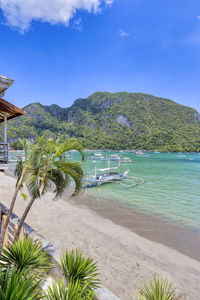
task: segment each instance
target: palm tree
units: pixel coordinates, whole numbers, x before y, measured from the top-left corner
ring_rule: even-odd
[[[65,152],[72,150],[76,150],[81,153],[82,159],[83,162],[85,155],[84,157],[83,149],[82,145],[75,139],[70,139],[69,141],[62,143],[58,142],[60,140],[54,141],[50,139],[43,140],[35,150],[32,154],[28,164],[26,167],[26,172],[24,177],[24,181],[26,185],[31,196],[31,199],[26,208],[23,214],[19,223],[17,231],[15,236],[15,240],[18,239],[20,232],[22,226],[36,198],[38,198],[42,195],[46,193],[52,186],[56,198],[62,195],[65,189],[69,184],[73,180],[75,184],[75,189],[73,195],[75,195],[81,190],[82,186],[83,175],[83,171],[80,163],[76,162],[70,161],[65,157]]]
[[[15,171],[15,175],[17,178],[16,186],[8,212],[3,231],[0,237],[0,251],[2,250],[5,237],[6,230],[8,226],[9,221],[17,198],[18,193],[23,186],[24,179],[26,174],[26,168],[29,163],[29,161],[31,158],[31,157],[38,147],[42,140],[42,138],[39,138],[37,141],[35,146],[32,151],[32,153],[28,158],[28,152],[30,145],[30,143],[25,140],[23,140],[25,155],[25,161],[23,162],[21,158],[17,163],[17,165]]]

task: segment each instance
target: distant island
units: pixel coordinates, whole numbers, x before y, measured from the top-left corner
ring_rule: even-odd
[[[113,149],[117,150],[126,149],[138,149],[164,151],[193,152],[200,152],[200,115],[195,109],[181,105],[171,100],[140,93],[128,93],[124,92],[118,93],[97,92],[85,99],[81,98],[76,100],[70,108],[62,108],[56,104],[48,106],[45,106],[39,103],[33,103],[23,108],[27,113],[23,116],[9,122],[8,130],[9,142],[16,147],[19,137],[23,138],[36,139],[36,136],[46,134],[63,139],[70,137],[75,137],[79,139],[87,149]],[[0,126],[0,137],[3,129]]]

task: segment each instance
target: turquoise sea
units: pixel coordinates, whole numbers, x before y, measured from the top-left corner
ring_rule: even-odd
[[[200,231],[200,153],[149,153],[145,156],[140,156],[133,153],[101,151],[95,151],[86,152],[88,157],[91,153],[98,153],[107,158],[111,155],[116,154],[122,158],[129,158],[137,163],[120,164],[121,172],[128,170],[130,177],[134,176],[139,177],[145,181],[144,184],[134,187],[128,188],[123,186],[118,183],[110,183],[98,187],[87,189],[85,193],[116,203],[116,204],[125,206],[146,214],[159,217],[168,221],[176,223]],[[97,169],[103,168],[107,168],[108,164],[106,161],[101,161],[87,160],[84,164],[85,175],[95,175],[95,165]],[[80,155],[77,153],[72,153],[71,160],[80,160]],[[112,160],[111,167],[117,167],[119,163]],[[15,154],[10,153],[11,157]]]
[[[149,153],[145,156],[141,156],[131,153],[94,151],[91,153],[100,153],[104,156],[108,156],[112,154],[117,154],[122,157],[128,157],[137,163],[133,164],[121,164],[121,171],[129,170],[129,176],[137,176],[144,179],[145,183],[139,186],[127,188],[117,183],[111,183],[98,187],[87,189],[87,193],[98,196],[112,202],[130,207],[143,213],[160,217],[170,221],[200,230],[200,154],[196,153]],[[98,168],[107,168],[107,162],[103,161],[96,161],[88,160],[85,164],[84,168],[87,175],[94,174],[95,165]],[[118,162],[110,162],[113,167],[118,166]],[[72,158],[77,159],[79,154],[73,154]]]

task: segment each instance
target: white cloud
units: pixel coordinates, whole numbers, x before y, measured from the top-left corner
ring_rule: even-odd
[[[82,19],[80,18],[76,19],[75,19],[72,26],[73,28],[74,29],[80,31],[82,31]]]
[[[119,33],[122,38],[124,37],[128,37],[131,35],[125,31],[121,29],[120,28]]]
[[[200,16],[197,16],[197,19],[200,20]]]
[[[105,3],[110,6],[111,6],[114,0],[105,0]]]
[[[7,25],[17,28],[22,32],[27,31],[30,27],[32,20],[38,20],[44,22],[48,22],[51,24],[62,24],[68,27],[69,23],[69,20],[75,16],[76,10],[82,9],[91,12],[96,13],[101,10],[102,5],[110,6],[114,0],[0,0],[0,8],[3,12],[6,19]]]

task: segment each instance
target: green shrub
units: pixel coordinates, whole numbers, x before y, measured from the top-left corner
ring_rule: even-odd
[[[164,281],[159,279],[155,276],[153,280],[149,280],[148,284],[143,286],[138,294],[137,292],[136,295],[138,299],[139,300],[175,300],[175,296],[174,291],[171,283],[170,285],[166,279]]]

